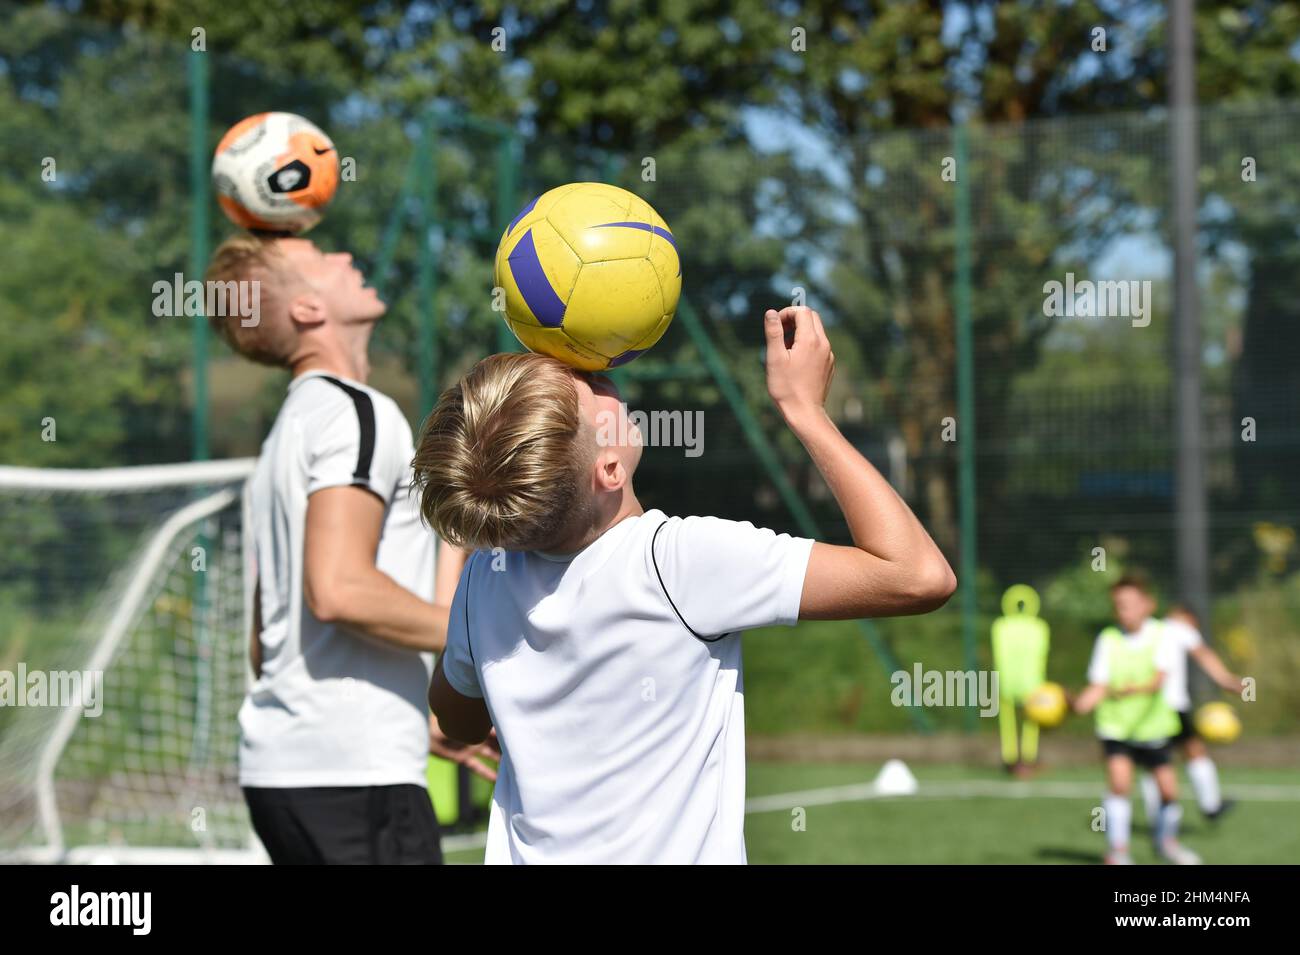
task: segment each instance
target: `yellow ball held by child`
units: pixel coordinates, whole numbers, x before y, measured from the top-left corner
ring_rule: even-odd
[[[1025,702],[1025,712],[1029,719],[1045,728],[1052,728],[1060,725],[1064,720],[1069,710],[1069,706],[1064,689],[1056,682],[1045,682],[1030,693]]]
[[[1241,733],[1242,725],[1239,718],[1231,706],[1224,702],[1211,702],[1199,707],[1195,717],[1195,727],[1199,736],[1212,743],[1226,744],[1235,741]]]

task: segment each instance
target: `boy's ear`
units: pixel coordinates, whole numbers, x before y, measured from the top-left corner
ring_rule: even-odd
[[[319,296],[313,293],[304,293],[295,296],[291,301],[289,307],[289,314],[295,324],[304,327],[313,327],[323,324],[326,318],[327,310],[324,300]]]
[[[597,455],[594,471],[594,478],[597,491],[619,491],[627,483],[628,475],[621,459],[611,448],[600,451]]]

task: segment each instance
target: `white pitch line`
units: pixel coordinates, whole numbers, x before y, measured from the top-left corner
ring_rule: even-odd
[[[444,852],[459,852],[485,848],[488,833],[485,830],[466,834],[444,836],[441,840],[441,845]]]
[[[759,813],[815,805],[824,805],[884,798],[876,789],[874,783],[871,782],[749,798],[746,802],[746,814]]]

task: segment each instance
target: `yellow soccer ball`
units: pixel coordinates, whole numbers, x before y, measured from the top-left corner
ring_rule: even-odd
[[[1051,728],[1058,726],[1064,721],[1069,709],[1064,689],[1059,684],[1052,682],[1045,682],[1029,694],[1025,703],[1025,710],[1027,717],[1044,728]]]
[[[1198,734],[1209,742],[1224,744],[1232,742],[1240,735],[1242,727],[1241,721],[1231,706],[1224,702],[1211,702],[1200,707],[1195,716],[1195,727]]]
[[[495,257],[495,285],[505,291],[505,321],[524,347],[556,358],[584,371],[600,371],[628,363],[655,344],[670,324],[681,292],[681,263],[671,230],[649,203],[629,191],[611,185],[587,182],[563,185],[546,192],[526,205],[505,231]]]

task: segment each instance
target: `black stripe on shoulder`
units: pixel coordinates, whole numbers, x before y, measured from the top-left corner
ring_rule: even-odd
[[[650,555],[661,590],[679,620],[688,632],[699,641],[707,643],[716,642],[732,634],[730,632],[724,633],[714,637],[706,637],[697,632],[687,623],[667,590],[659,567],[655,550],[659,534],[667,524],[665,520],[656,529],[652,537],[650,549]]]
[[[358,419],[360,437],[357,464],[353,476],[353,483],[368,487],[376,440],[376,422],[373,401],[368,393],[329,375],[320,375],[322,379],[333,384],[345,392],[352,399]]]

